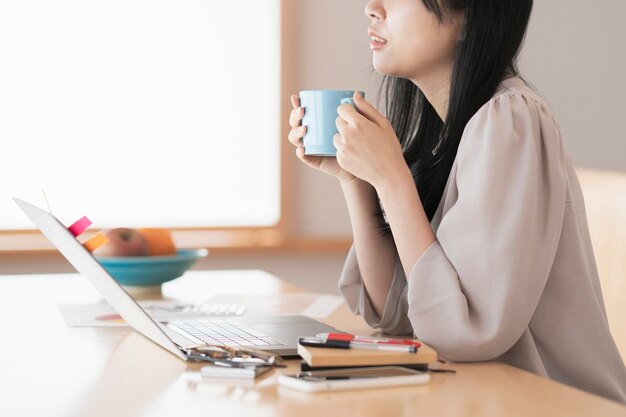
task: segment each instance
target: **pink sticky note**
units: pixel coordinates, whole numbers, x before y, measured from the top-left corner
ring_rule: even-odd
[[[92,223],[86,216],[84,216],[78,220],[70,226],[69,225],[68,229],[76,238],[78,236],[86,230]]]

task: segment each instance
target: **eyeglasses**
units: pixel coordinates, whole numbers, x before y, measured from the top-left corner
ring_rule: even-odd
[[[203,344],[204,345],[194,345],[185,349],[189,359],[196,361],[210,362],[216,365],[228,367],[243,368],[247,367],[252,368],[261,366],[278,367],[287,367],[284,363],[283,358],[279,355],[256,349],[247,347],[234,347]]]

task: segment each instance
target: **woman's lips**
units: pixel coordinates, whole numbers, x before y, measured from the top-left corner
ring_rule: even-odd
[[[371,29],[368,29],[368,34],[370,35],[371,39],[370,44],[370,48],[375,51],[380,50],[386,46],[387,42],[387,41]]]
[[[382,42],[372,39],[370,43],[370,48],[375,51],[376,51],[380,50],[386,46],[386,42]]]

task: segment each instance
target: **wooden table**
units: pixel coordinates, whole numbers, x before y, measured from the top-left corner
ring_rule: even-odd
[[[56,304],[95,302],[101,298],[85,279],[75,274],[46,275],[0,276],[0,313],[2,353],[0,357],[0,414],[6,416],[64,416],[97,417],[210,415],[215,416],[376,416],[510,416],[626,416],[625,406],[499,363],[451,364],[445,366],[457,369],[457,375],[433,374],[429,385],[406,388],[392,388],[308,395],[278,387],[276,383],[276,371],[255,381],[238,382],[202,380],[198,373],[199,365],[185,363],[128,328],[70,328],[65,325]],[[298,289],[262,271],[196,271],[163,286],[164,297],[187,302],[201,302],[216,294],[274,294]],[[372,335],[372,331],[343,305],[325,321],[343,330]],[[288,372],[296,370],[297,361],[290,361]]]

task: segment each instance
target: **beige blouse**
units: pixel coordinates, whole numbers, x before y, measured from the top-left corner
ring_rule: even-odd
[[[515,77],[504,81],[492,99],[479,109],[467,124],[439,207],[431,223],[437,237],[417,262],[407,279],[398,257],[392,283],[382,317],[374,310],[361,279],[354,246],[349,252],[339,283],[340,289],[352,311],[363,316],[370,325],[391,334],[414,334],[437,350],[442,357],[454,361],[479,361],[495,359],[540,375],[622,402],[626,402],[626,369],[609,330],[586,218],[583,196],[571,159],[564,146],[559,128],[552,111],[543,99],[519,78]]]

